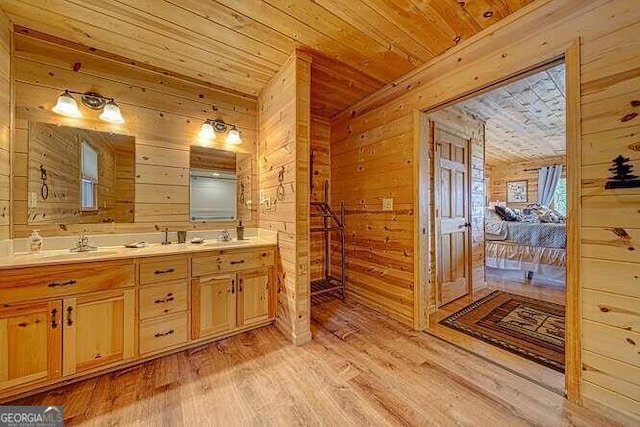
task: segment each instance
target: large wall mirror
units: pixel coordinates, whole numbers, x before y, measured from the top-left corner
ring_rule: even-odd
[[[192,146],[190,153],[190,222],[244,221],[246,223],[251,220],[252,211],[251,209],[254,191],[253,184],[253,172],[252,157],[248,154],[228,151],[206,147]]]
[[[27,200],[27,224],[127,223],[134,222],[134,201],[135,137],[43,123],[31,122],[29,128]]]

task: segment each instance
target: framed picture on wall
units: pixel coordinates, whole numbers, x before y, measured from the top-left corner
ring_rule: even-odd
[[[519,181],[510,181],[506,183],[507,197],[507,203],[527,203],[527,194],[528,190],[527,185],[527,180],[523,180]]]

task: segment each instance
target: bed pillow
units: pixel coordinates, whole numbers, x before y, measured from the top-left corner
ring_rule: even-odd
[[[485,218],[486,220],[497,221],[504,221],[503,217],[498,214],[494,208],[488,207],[486,208],[485,209]]]
[[[496,212],[503,220],[512,222],[518,220],[518,216],[516,212],[515,212],[511,209],[507,207],[497,206],[496,204],[495,208]]]

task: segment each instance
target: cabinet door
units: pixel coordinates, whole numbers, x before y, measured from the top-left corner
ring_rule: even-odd
[[[64,344],[64,375],[71,375],[130,358],[134,356],[134,339],[135,317],[134,309],[135,299],[135,291],[131,289],[90,294],[64,300],[63,306]]]
[[[196,339],[201,337],[219,334],[229,331],[235,328],[236,324],[235,320],[236,312],[236,278],[234,273],[230,275],[225,275],[207,276],[193,279],[192,284],[192,338]]]
[[[50,302],[37,302],[10,307],[0,308],[0,390],[27,384],[54,379],[61,376],[62,366],[62,326],[61,322],[62,310],[61,300]]]
[[[269,269],[260,269],[251,271],[238,273],[238,320],[239,326],[247,326],[267,320],[270,316],[269,305],[269,284],[271,275]]]

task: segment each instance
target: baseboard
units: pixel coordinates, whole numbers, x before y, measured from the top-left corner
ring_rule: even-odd
[[[306,331],[301,334],[295,334],[288,324],[284,324],[278,317],[275,322],[276,328],[290,341],[297,346],[306,344],[312,340],[312,335],[310,330]]]

